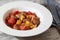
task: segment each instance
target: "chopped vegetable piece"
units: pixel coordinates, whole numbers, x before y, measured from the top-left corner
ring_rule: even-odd
[[[22,21],[21,20],[17,20],[16,24],[19,24],[17,25],[21,24]]]
[[[26,22],[25,24],[29,24],[31,22],[27,21]]]
[[[16,21],[14,17],[11,17],[8,21],[8,23],[12,25],[15,24]]]
[[[34,25],[30,26],[30,28],[36,28],[37,26],[38,25]]]
[[[23,30],[27,30],[28,29],[27,26],[20,26],[20,29]]]
[[[35,15],[27,15],[27,18],[31,18],[30,19],[35,17]]]
[[[22,14],[18,14],[15,16],[21,20],[22,20],[26,17]]]
[[[19,11],[18,10],[14,10],[10,13],[13,15],[15,15],[19,13]]]
[[[27,12],[29,15],[33,15],[33,13],[29,11]]]
[[[26,21],[25,24],[26,26],[30,26],[30,22],[28,21]]]
[[[23,20],[25,17],[22,13],[19,18],[21,20]]]

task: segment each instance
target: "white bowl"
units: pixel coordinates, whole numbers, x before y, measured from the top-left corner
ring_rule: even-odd
[[[36,35],[40,34],[44,32],[51,26],[53,19],[51,14],[49,10],[42,5],[35,3],[27,1],[13,1],[15,2],[11,2],[4,5],[0,7],[0,31],[1,31],[7,34],[20,37],[27,37]],[[41,21],[40,25],[36,28],[31,30],[21,31],[23,30],[17,30],[10,28],[4,23],[4,19],[7,14],[5,14],[8,10],[12,10],[10,9],[15,9],[19,10],[28,11],[35,12],[36,13],[39,18],[40,16],[40,21]]]

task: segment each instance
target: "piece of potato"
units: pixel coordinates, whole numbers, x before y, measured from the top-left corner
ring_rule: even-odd
[[[19,18],[21,20],[23,20],[25,17],[22,13]]]
[[[28,21],[26,21],[25,24],[26,26],[30,26],[30,22]]]
[[[33,25],[29,27],[32,28],[32,29],[37,27],[37,25]]]
[[[26,17],[24,15],[20,13],[21,14],[17,14],[16,17],[20,19],[21,20],[22,20]]]
[[[17,20],[16,24],[19,24],[17,25],[21,24],[22,21],[21,20]]]

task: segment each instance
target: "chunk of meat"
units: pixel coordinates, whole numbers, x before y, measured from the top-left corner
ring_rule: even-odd
[[[27,12],[23,12],[23,15],[26,16],[27,16]]]
[[[27,30],[28,29],[27,26],[20,26],[20,29],[23,30]]]
[[[29,19],[24,19],[23,21],[24,23]]]
[[[9,16],[7,16],[5,20],[5,24],[6,22],[8,25]]]
[[[32,19],[24,19],[23,21],[25,24],[26,21],[30,21]]]
[[[33,15],[33,13],[29,11],[28,10],[27,14],[32,15]]]
[[[26,26],[28,30],[29,29],[30,29],[29,25],[28,25],[24,23],[23,23],[19,26]]]
[[[18,18],[20,17],[20,14],[18,14],[14,15]]]
[[[16,24],[12,27],[15,29],[19,30],[19,26]]]
[[[40,23],[40,19],[37,17],[35,17],[30,20],[35,24],[39,24]]]
[[[36,17],[35,15],[27,15],[26,18],[29,19]]]
[[[25,23],[21,23],[21,26],[25,25]]]
[[[18,10],[14,10],[10,13],[13,15],[15,15],[19,13],[19,11]]]

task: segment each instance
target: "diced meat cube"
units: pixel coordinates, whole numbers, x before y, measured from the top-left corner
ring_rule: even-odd
[[[40,23],[40,19],[38,17],[34,17],[34,19],[33,17],[31,21],[35,24],[39,24]]]
[[[16,24],[12,27],[15,29],[19,30],[19,26]]]
[[[20,29],[23,30],[27,30],[28,29],[27,26],[20,26]]]
[[[15,15],[19,13],[19,11],[18,10],[14,10],[10,13],[13,15]]]

